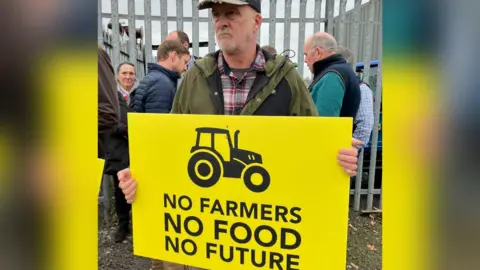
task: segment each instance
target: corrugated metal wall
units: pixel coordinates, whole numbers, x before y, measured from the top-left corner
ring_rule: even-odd
[[[333,34],[336,38],[340,45],[347,47],[353,50],[358,62],[363,61],[366,53],[367,47],[370,47],[371,60],[377,60],[381,57],[380,52],[380,47],[382,43],[381,38],[381,25],[382,19],[381,0],[372,0],[362,5],[360,12],[358,21],[355,17],[354,9],[346,12],[344,20],[339,16],[335,17],[334,22]],[[372,35],[371,42],[367,36]],[[372,12],[373,8],[373,16],[368,12]],[[369,41],[372,46],[368,46]],[[342,0],[341,2],[347,2]],[[360,1],[356,1],[358,4]],[[344,34],[342,36],[342,30]],[[369,31],[373,31],[370,34]]]

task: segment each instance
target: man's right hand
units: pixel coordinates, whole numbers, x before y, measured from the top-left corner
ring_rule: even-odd
[[[119,171],[117,175],[119,180],[119,186],[124,194],[127,201],[127,203],[131,204],[133,203],[135,199],[136,189],[137,182],[131,177],[130,169],[128,168],[121,171]]]

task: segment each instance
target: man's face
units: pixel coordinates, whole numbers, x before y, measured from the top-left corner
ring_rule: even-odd
[[[173,65],[172,65],[174,70],[180,75],[178,76],[182,76],[183,73],[186,72],[187,65],[190,59],[190,55],[187,54],[181,55],[174,53],[173,54],[171,57],[172,57]]]
[[[131,65],[125,64],[120,68],[118,75],[118,79],[122,87],[130,89],[134,84],[136,79],[135,70]]]
[[[307,40],[305,43],[304,48],[304,60],[307,65],[312,73],[314,72],[313,66],[315,62],[319,61],[325,58],[323,49],[318,47],[312,48],[311,47],[311,40]]]
[[[256,31],[256,24],[260,24],[261,18],[257,21],[257,14],[247,5],[242,6],[227,4],[214,4],[212,8],[212,15],[215,27],[216,37],[218,43],[221,50],[227,53],[232,53],[238,51],[242,51],[247,41],[251,40]]]

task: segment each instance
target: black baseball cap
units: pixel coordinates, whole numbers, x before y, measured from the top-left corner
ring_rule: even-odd
[[[223,3],[227,4],[238,5],[249,5],[255,10],[259,13],[261,13],[261,5],[260,0],[201,0],[197,6],[199,10],[211,8],[214,3],[223,4]]]

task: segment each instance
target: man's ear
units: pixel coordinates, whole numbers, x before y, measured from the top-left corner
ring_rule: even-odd
[[[260,29],[262,22],[262,15],[258,13],[257,13],[255,17],[255,20],[256,30]]]

